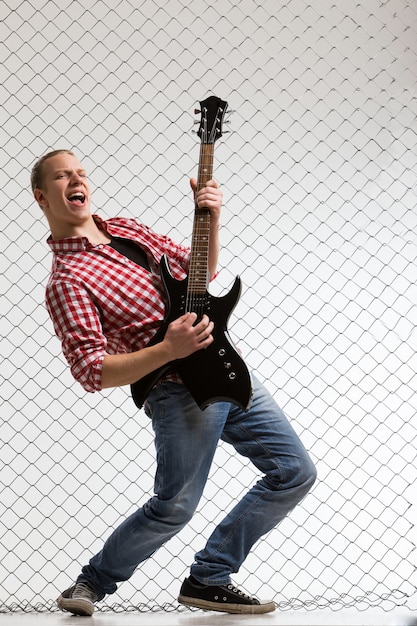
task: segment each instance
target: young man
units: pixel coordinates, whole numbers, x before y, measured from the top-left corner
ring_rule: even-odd
[[[93,615],[95,602],[116,591],[118,582],[129,579],[139,565],[187,524],[199,503],[219,439],[230,443],[238,453],[250,459],[260,473],[259,479],[218,525],[199,552],[181,588],[178,601],[187,606],[232,613],[265,613],[275,610],[275,603],[261,601],[242,592],[231,583],[231,574],[236,573],[256,541],[280,522],[309,491],[316,477],[314,466],[301,442],[281,410],[263,386],[253,376],[253,400],[247,412],[227,402],[216,402],[201,411],[173,368],[148,394],[144,407],[154,429],[157,461],[154,495],[110,534],[100,551],[82,569],[74,585],[62,592],[57,601],[59,608],[78,615]],[[213,322],[205,315],[199,322],[194,312],[187,313],[170,323],[161,342],[148,347],[149,341],[163,322],[165,293],[158,271],[161,255],[166,254],[172,274],[177,279],[184,279],[188,271],[189,249],[155,233],[135,219],[127,218],[102,219],[90,211],[91,192],[85,170],[72,151],[58,150],[44,155],[33,167],[31,180],[34,196],[47,218],[51,233],[48,241],[53,253],[53,264],[46,292],[46,305],[74,378],[89,392],[131,384],[158,368],[209,346],[212,341]],[[209,272],[212,277],[216,271],[219,249],[218,234],[223,192],[213,179],[197,192],[196,179],[190,179],[196,205],[210,210]]]

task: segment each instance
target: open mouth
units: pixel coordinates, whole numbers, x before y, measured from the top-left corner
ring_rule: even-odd
[[[79,205],[80,205],[84,204],[85,200],[85,194],[81,192],[76,192],[68,196],[68,200],[72,203]]]

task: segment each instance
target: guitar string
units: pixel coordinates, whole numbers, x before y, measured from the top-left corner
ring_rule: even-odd
[[[197,306],[196,290],[197,286],[197,277],[196,256],[200,254],[200,250],[197,246],[197,242],[199,247],[199,244],[201,235],[200,232],[200,214],[198,213],[196,207],[195,221],[194,219],[193,248],[193,256],[191,262],[189,282],[189,294],[191,299],[190,304],[191,310],[197,313],[198,319],[201,317],[201,312]],[[204,154],[204,149],[202,143],[200,158],[200,169],[202,166],[202,162]],[[201,187],[201,172],[199,172],[198,191]]]
[[[209,214],[202,213],[197,215],[195,220],[193,238],[194,238],[193,247],[194,254],[190,268],[189,279],[194,284],[194,289],[190,289],[190,282],[188,285],[186,299],[186,310],[196,312],[197,319],[201,319],[204,312],[205,304],[205,297],[208,279],[208,253],[209,221]],[[212,175],[213,159],[213,153],[212,146],[214,145],[216,129],[214,124],[211,131],[210,140],[207,139],[207,128],[205,119],[202,129],[202,142],[200,148],[200,164],[197,189],[200,190]],[[195,255],[195,243],[198,242],[200,246],[205,237],[207,240],[204,245],[205,256],[204,257],[204,289],[202,289],[201,260],[201,247],[197,248],[197,262]],[[206,174],[203,180],[203,172]]]
[[[204,265],[202,269],[204,273],[204,277],[201,277],[201,280],[204,280],[204,291],[206,290],[207,284],[208,258],[208,241],[209,213],[206,209],[201,215],[201,219],[199,222],[199,230],[200,234],[199,238],[199,242],[203,242],[203,248],[205,255],[203,261],[204,261]],[[203,164],[203,168],[204,180],[200,181],[203,187],[211,176],[212,170],[212,153],[211,146],[206,142],[203,149],[203,156],[202,160]],[[201,255],[201,250],[198,251]]]
[[[196,313],[200,320],[204,312],[205,304],[205,295],[207,284],[207,269],[208,237],[207,222],[208,216],[204,212],[200,212],[196,215],[195,232],[195,240],[193,265],[191,274],[191,278],[193,282],[193,288],[190,293],[191,297],[189,304]],[[200,189],[207,182],[211,165],[210,151],[206,140],[201,147],[199,186]],[[201,258],[202,249],[204,252],[204,258]],[[203,172],[205,176],[203,181]]]

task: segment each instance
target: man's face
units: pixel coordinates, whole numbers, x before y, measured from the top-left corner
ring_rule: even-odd
[[[57,232],[64,236],[71,236],[70,229],[79,226],[90,217],[90,207],[91,193],[86,172],[76,157],[70,154],[62,153],[49,158],[43,163],[43,178],[42,189],[34,189],[35,198],[42,208],[50,224],[52,233]]]

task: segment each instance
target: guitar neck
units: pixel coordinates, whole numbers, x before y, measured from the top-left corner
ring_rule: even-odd
[[[188,292],[192,294],[205,294],[208,287],[209,279],[208,264],[209,242],[210,220],[210,210],[203,208],[199,208],[195,206],[191,251],[189,272],[188,279]],[[201,190],[213,176],[214,144],[208,144],[202,143],[200,147],[200,156],[198,170],[197,187],[197,191]]]
[[[195,310],[195,303],[204,299],[207,291],[210,277],[208,267],[210,224],[210,210],[203,207],[199,208],[195,208],[187,292],[189,310]],[[215,141],[222,135],[222,122],[228,103],[214,96],[210,96],[205,100],[200,102],[201,110],[195,110],[195,113],[201,113],[201,120],[198,134],[201,140],[197,184],[197,192],[206,186],[207,182],[213,178],[213,162]]]

